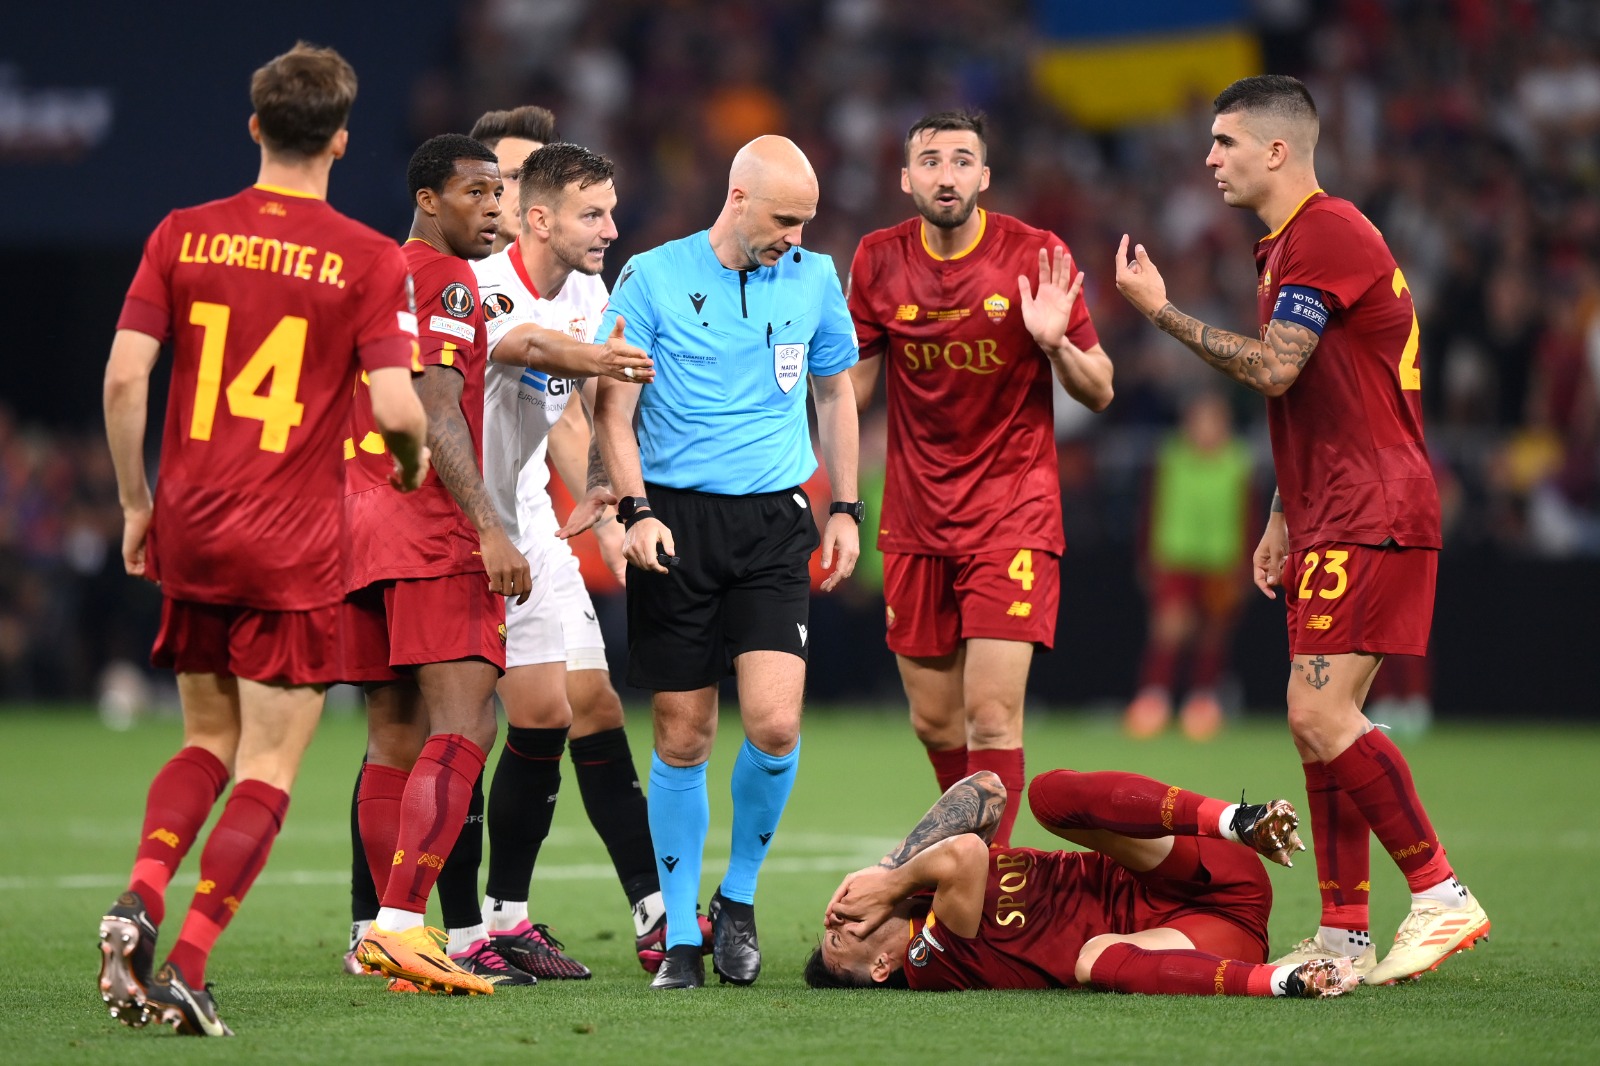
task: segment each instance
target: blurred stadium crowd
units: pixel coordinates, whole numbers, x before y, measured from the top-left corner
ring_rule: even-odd
[[[806,148],[821,177],[822,207],[805,240],[846,269],[858,237],[910,213],[897,181],[904,131],[921,114],[942,106],[978,106],[990,113],[992,186],[981,202],[1062,235],[1088,271],[1087,300],[1116,369],[1117,400],[1101,417],[1064,407],[1059,429],[1068,542],[1080,549],[1134,539],[1151,454],[1189,394],[1224,383],[1198,360],[1140,320],[1110,286],[1110,258],[1124,231],[1152,249],[1177,305],[1205,320],[1241,327],[1254,321],[1253,216],[1226,208],[1206,176],[1210,98],[1198,93],[1185,114],[1112,132],[1082,130],[1035,90],[1026,58],[1036,46],[1024,0],[788,0],[707,6],[668,0],[468,0],[451,46],[417,76],[410,108],[414,139],[469,127],[482,110],[536,101],[556,111],[561,136],[607,153],[618,163],[620,241],[608,258],[608,280],[631,253],[706,226],[716,213],[731,152],[757,133],[785,132]],[[1356,201],[1384,233],[1404,269],[1422,320],[1425,402],[1451,546],[1551,557],[1600,556],[1600,5],[1588,0],[1254,0],[1249,6],[1267,70],[1302,76],[1323,112],[1318,174],[1329,191]],[[120,588],[119,516],[110,464],[97,426],[75,434],[30,429],[24,412],[0,408],[0,699],[92,694],[107,662],[144,659],[155,602]],[[1262,405],[1242,390],[1228,390],[1240,428],[1257,452],[1264,494],[1269,480]]]

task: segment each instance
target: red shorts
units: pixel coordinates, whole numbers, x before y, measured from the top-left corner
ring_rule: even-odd
[[[1206,622],[1214,624],[1231,622],[1241,603],[1249,577],[1242,572],[1233,570],[1215,573],[1176,570],[1156,571],[1152,593],[1153,613],[1189,606]]]
[[[392,681],[410,678],[404,667],[479,658],[505,671],[505,597],[490,591],[486,575],[480,572],[424,579],[407,579],[376,583],[348,595],[340,608],[338,633],[342,666],[341,680],[352,683]]]
[[[234,605],[209,604],[163,597],[160,629],[151,654],[152,665],[182,673],[203,673],[237,677],[269,684],[297,686],[331,683],[340,680],[340,665],[336,653],[340,607],[336,605],[304,611],[270,611]]]
[[[955,651],[961,641],[977,638],[1028,642],[1050,649],[1053,643],[1060,598],[1059,557],[1041,549],[1009,550],[962,556],[943,556],[884,553],[884,579],[888,647],[896,654],[915,657],[941,656]]]
[[[1434,604],[1438,550],[1418,548],[1384,548],[1336,542],[1289,554],[1284,573],[1290,655],[1361,653],[1426,655]]]
[[[1129,874],[1141,887],[1134,900],[1133,931],[1167,926],[1185,933],[1198,950],[1243,962],[1264,963],[1268,948],[1268,924],[1272,903],[1271,883],[1260,857],[1252,849],[1220,838],[1175,836],[1173,850],[1153,871]]]

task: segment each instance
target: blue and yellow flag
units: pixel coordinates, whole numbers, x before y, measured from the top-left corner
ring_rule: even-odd
[[[1233,80],[1263,72],[1260,43],[1246,20],[1243,0],[1110,0],[1104,3],[1081,0],[1034,0],[1035,21],[1046,43],[1032,71],[1036,88],[1082,126],[1097,131],[1172,117],[1197,97],[1208,102]]]

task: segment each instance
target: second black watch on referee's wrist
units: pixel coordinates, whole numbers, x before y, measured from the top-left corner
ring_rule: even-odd
[[[650,504],[647,498],[642,496],[626,496],[619,499],[617,506],[617,521],[629,528],[639,518],[643,517],[651,512]]]
[[[865,513],[865,503],[859,500],[851,502],[833,502],[829,509],[830,516],[834,514],[846,514],[853,518],[858,526],[864,521]]]

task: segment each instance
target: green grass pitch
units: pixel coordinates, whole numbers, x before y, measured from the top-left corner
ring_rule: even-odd
[[[223,1016],[241,1035],[229,1042],[181,1040],[164,1029],[127,1030],[109,1020],[94,988],[96,918],[122,885],[133,854],[148,778],[180,739],[176,723],[156,720],[116,734],[77,710],[0,713],[0,773],[6,796],[0,834],[0,958],[10,991],[0,1018],[6,1062],[719,1063],[1351,1063],[1600,1062],[1600,826],[1592,793],[1600,730],[1577,727],[1444,726],[1405,747],[1446,847],[1494,920],[1493,940],[1412,986],[1367,988],[1330,1002],[1116,996],[1086,992],[929,994],[808,991],[798,979],[828,895],[844,871],[875,861],[933,800],[932,775],[899,711],[823,709],[809,715],[798,783],[763,876],[757,905],[766,966],[757,986],[653,995],[633,955],[629,914],[602,849],[585,819],[570,773],[534,882],[532,906],[596,977],[472,999],[389,995],[377,979],[345,977],[338,968],[348,925],[348,799],[365,732],[359,716],[330,714],[307,758],[285,828],[265,873],[217,949],[210,971]],[[1108,718],[1033,713],[1028,724],[1029,767],[1128,768],[1218,796],[1303,798],[1302,781],[1281,719],[1250,720],[1201,747],[1172,736],[1140,745],[1123,739]],[[1278,900],[1271,933],[1275,952],[1313,930],[1318,910],[1310,853],[1293,870],[1271,869]],[[713,889],[726,857],[728,769],[737,746],[738,721],[725,717],[712,769],[712,826],[703,896]],[[1374,855],[1374,936],[1386,943],[1405,908],[1404,883],[1380,852]],[[193,885],[198,848],[175,883],[168,910],[180,915]],[[1024,811],[1016,843],[1052,846]],[[648,757],[647,718],[633,711],[635,758]]]

